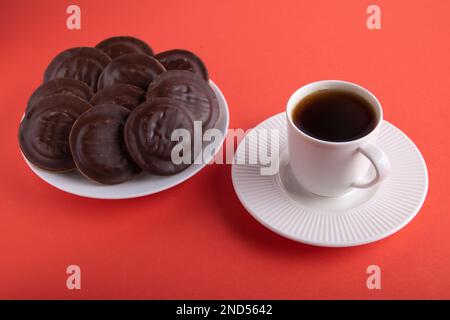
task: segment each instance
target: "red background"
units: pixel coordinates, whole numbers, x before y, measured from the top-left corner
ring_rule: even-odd
[[[0,142],[2,147],[0,178],[0,298],[262,298],[266,299],[341,298],[450,298],[450,204],[448,198],[449,160],[450,87],[448,79],[450,72],[450,1],[324,1],[240,1],[75,1],[82,9],[82,30],[68,31],[65,26],[67,1],[33,1],[17,0],[1,2],[0,45]],[[86,199],[64,193],[48,185],[32,173],[20,156],[17,140],[17,127],[29,96],[40,83],[44,69],[54,55],[65,48],[96,43],[111,35],[133,35],[148,41],[156,52],[177,47],[193,50],[207,63],[212,78],[222,89],[228,101],[231,115],[230,128],[248,128],[283,110],[288,97],[299,86],[315,80],[334,78],[360,83],[378,95],[385,110],[385,117],[413,139],[423,154],[429,168],[430,184],[428,196],[420,213],[409,225],[391,237],[376,243],[354,248],[332,249],[313,247],[286,240],[261,226],[242,207],[233,191],[229,165],[209,166],[187,182],[159,194],[126,201],[105,201]],[[366,27],[366,7],[374,2],[382,9],[382,30],[369,31]],[[82,273],[82,291],[66,289],[66,267],[70,264],[80,265]],[[366,267],[372,264],[380,265],[382,272],[382,291],[366,289]]]

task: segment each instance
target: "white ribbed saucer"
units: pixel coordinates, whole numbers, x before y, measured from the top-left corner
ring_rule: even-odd
[[[279,152],[280,168],[277,174],[270,176],[260,174],[261,164],[248,164],[249,155],[254,156],[258,151],[254,144],[247,142],[249,135],[244,138],[238,147],[232,169],[232,178],[235,191],[243,205],[255,219],[271,230],[287,238],[307,244],[331,247],[344,247],[365,244],[382,239],[398,231],[413,219],[423,204],[428,188],[428,178],[426,165],[420,152],[411,140],[397,128],[388,122],[383,122],[377,145],[385,152],[391,163],[392,168],[391,175],[381,185],[366,189],[356,189],[347,195],[337,198],[327,198],[314,195],[302,190],[292,176],[288,162],[287,151],[286,122],[285,113],[281,113],[266,120],[253,129],[279,129]],[[265,152],[268,142],[265,135],[259,135],[258,148]]]

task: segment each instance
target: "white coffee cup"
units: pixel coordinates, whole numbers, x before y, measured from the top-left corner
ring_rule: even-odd
[[[289,162],[293,175],[303,188],[317,195],[329,197],[335,197],[343,195],[357,188],[369,188],[381,182],[388,177],[390,170],[390,163],[384,152],[376,146],[376,142],[382,122],[383,116],[381,105],[375,96],[366,89],[358,85],[348,82],[336,80],[325,80],[308,84],[297,90],[289,99],[286,107]],[[336,89],[348,91],[361,96],[369,102],[377,118],[375,128],[363,137],[354,140],[343,142],[333,142],[322,140],[310,136],[295,126],[292,117],[293,110],[303,98],[317,91]],[[366,177],[371,164],[374,168],[376,173],[374,178],[368,181]]]

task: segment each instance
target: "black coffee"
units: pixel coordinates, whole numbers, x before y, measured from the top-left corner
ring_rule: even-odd
[[[329,89],[316,92],[305,97],[297,104],[293,110],[292,117],[295,126],[308,135],[318,139],[334,142],[342,142],[355,140],[364,136],[371,132],[376,125],[377,120],[377,116],[370,103],[364,98],[356,94],[347,91],[335,89]]]

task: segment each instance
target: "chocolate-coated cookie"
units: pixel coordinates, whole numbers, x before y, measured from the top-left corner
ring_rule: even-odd
[[[113,59],[126,54],[136,53],[140,53],[148,55],[153,57],[153,52],[149,45],[143,41],[134,37],[126,36],[114,36],[106,39],[97,44],[95,47],[103,51]]]
[[[193,144],[194,132],[193,120],[189,112],[173,103],[172,99],[153,99],[142,104],[132,111],[125,126],[125,142],[129,153],[136,163],[143,169],[155,175],[169,175],[177,173],[185,169],[193,162],[194,156]],[[175,146],[180,147],[180,143],[185,144],[185,150],[189,151],[188,155],[184,154],[188,159],[187,163],[177,163],[177,159],[172,159],[172,150]],[[184,129],[189,135],[189,140],[180,142],[171,140],[172,134],[175,129]],[[178,151],[177,155],[183,156],[181,149],[177,149]]]
[[[57,78],[44,83],[35,90],[31,96],[29,100],[27,105],[26,112],[28,112],[32,106],[36,104],[42,100],[50,96],[58,94],[71,95],[79,98],[83,100],[88,101],[92,98],[93,94],[93,90],[85,83],[81,81],[75,79],[69,78]]]
[[[195,121],[202,121],[203,129],[208,129],[214,127],[219,117],[219,106],[215,94],[209,84],[197,74],[183,70],[171,70],[159,75],[150,85],[147,92],[147,99],[158,97],[166,97],[182,101],[192,114]]]
[[[104,104],[91,109],[81,115],[74,124],[70,133],[70,146],[74,162],[79,170],[83,175],[96,182],[109,185],[122,183],[133,178],[136,173],[140,172],[140,169],[133,161],[126,150],[123,131],[126,120],[130,112],[127,108],[113,104]]]
[[[92,107],[89,103],[76,97],[68,95],[52,95],[40,101],[32,107],[28,113],[26,113],[20,125],[19,132],[19,141],[21,149],[25,157],[32,163],[38,167],[49,171],[62,172],[69,171],[76,168],[72,158],[69,145],[69,135],[73,124],[81,114]]]
[[[159,74],[165,72],[164,66],[156,59],[147,55],[141,54],[126,54],[114,59],[103,71],[99,78],[97,90],[99,90],[118,83],[130,84],[139,87],[144,90],[147,90],[149,83]]]
[[[161,62],[167,70],[185,70],[190,71],[199,75],[205,80],[209,79],[207,68],[203,62],[198,56],[191,52],[186,50],[180,49],[171,50],[159,53],[154,57]]]
[[[145,101],[146,97],[145,91],[144,91],[138,87],[126,84],[116,84],[105,88],[101,90],[94,95],[90,101],[90,103],[94,106],[105,104],[114,104],[122,106],[132,110],[140,104]]]
[[[58,78],[73,78],[84,82],[96,91],[98,79],[104,68],[111,62],[111,58],[101,50],[89,47],[79,47],[68,49],[55,56],[47,68],[44,74],[44,82]]]

